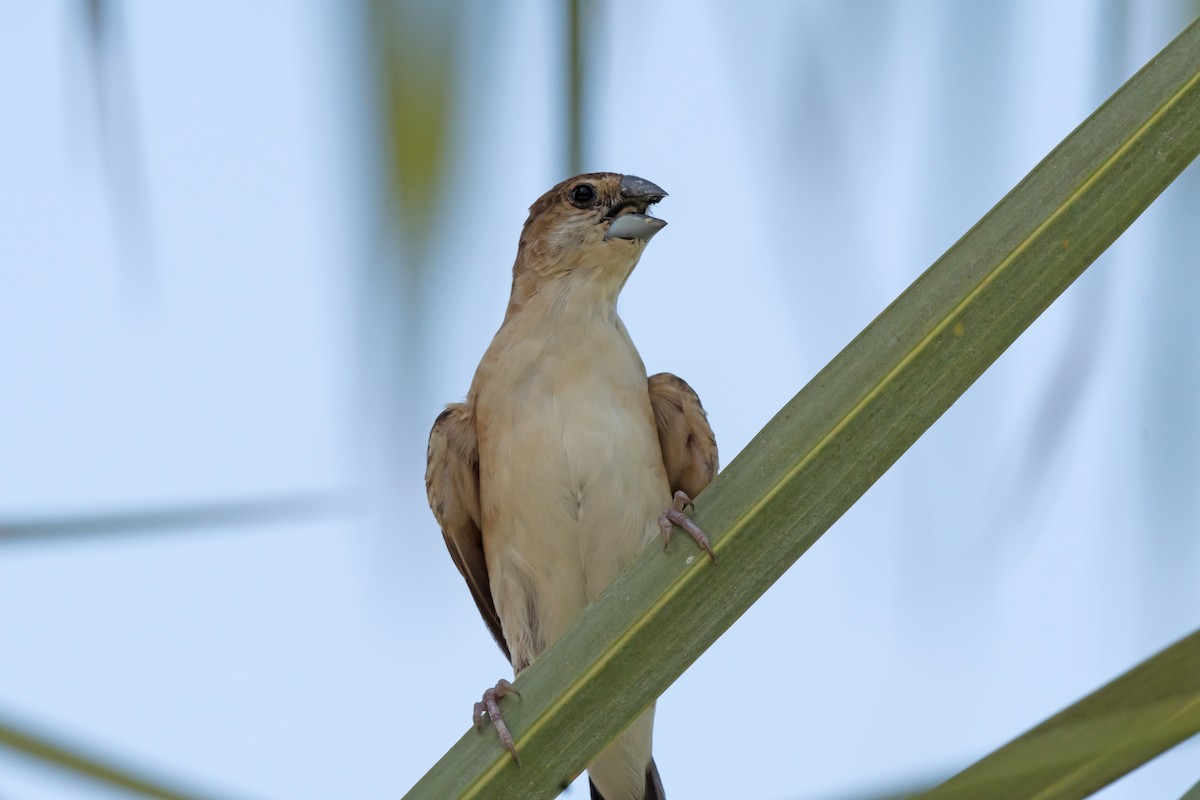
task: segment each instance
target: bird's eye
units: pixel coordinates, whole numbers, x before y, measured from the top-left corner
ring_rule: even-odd
[[[584,183],[573,188],[570,193],[570,199],[573,204],[579,207],[584,207],[593,203],[596,198],[596,191],[592,185]]]

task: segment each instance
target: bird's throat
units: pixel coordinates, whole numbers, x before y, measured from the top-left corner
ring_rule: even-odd
[[[515,280],[507,316],[511,317],[514,313],[535,313],[546,318],[564,321],[598,319],[614,322],[616,318],[616,307],[619,296],[636,263],[636,259],[623,259],[620,263],[585,264],[551,275],[533,275],[528,273]]]

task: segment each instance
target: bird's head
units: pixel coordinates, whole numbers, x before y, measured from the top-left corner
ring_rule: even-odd
[[[665,221],[648,215],[649,208],[668,194],[653,183],[636,176],[613,173],[588,173],[563,181],[544,194],[532,205],[521,236],[514,272],[514,300],[521,301],[516,295],[530,293],[544,280],[570,274],[613,289],[613,300],[637,263],[647,242],[666,225]]]

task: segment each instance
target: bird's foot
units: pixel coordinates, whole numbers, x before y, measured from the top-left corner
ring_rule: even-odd
[[[509,693],[520,697],[520,693],[507,679],[500,679],[494,688],[489,688],[483,693],[482,700],[474,704],[473,722],[476,727],[480,727],[485,712],[496,730],[502,744],[509,752],[519,765],[521,763],[511,734],[498,707],[498,700]]]
[[[684,491],[676,491],[673,500],[673,506],[663,511],[658,520],[659,526],[662,532],[665,550],[669,544],[673,526],[677,525],[685,530],[708,555],[714,564],[717,560],[706,534],[683,512],[688,508],[695,508],[691,499]]]

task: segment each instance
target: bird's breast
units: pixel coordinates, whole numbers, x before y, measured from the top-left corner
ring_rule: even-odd
[[[477,415],[486,429],[480,438],[496,448],[481,458],[492,458],[502,470],[508,464],[535,473],[546,489],[583,496],[611,489],[613,470],[638,479],[653,479],[663,468],[642,361],[622,330],[611,325],[567,327],[513,345],[497,360],[494,377],[481,388],[476,401]]]
[[[523,335],[500,345],[489,375],[479,382],[475,404],[480,437],[480,481],[489,561],[507,551],[511,560],[528,564],[532,584],[552,584],[569,574],[584,592],[584,603],[600,591],[640,550],[656,531],[657,516],[669,502],[669,492],[650,405],[644,365],[622,327],[598,324],[591,326],[560,326],[546,335]]]

